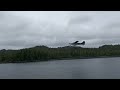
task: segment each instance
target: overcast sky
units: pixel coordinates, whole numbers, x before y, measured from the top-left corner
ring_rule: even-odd
[[[120,44],[120,11],[0,11],[0,49],[18,49],[22,48],[31,47],[39,45],[46,45],[50,47],[67,46],[68,44],[77,40],[81,42],[84,40],[85,42],[86,40],[86,45],[83,47],[97,47],[106,44]]]

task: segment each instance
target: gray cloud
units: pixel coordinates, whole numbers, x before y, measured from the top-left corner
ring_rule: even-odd
[[[106,29],[109,29],[120,28],[120,22],[113,22],[109,24],[106,26]]]
[[[73,17],[69,20],[68,24],[71,24],[69,25],[74,24],[82,24],[90,22],[92,19],[92,17],[86,16],[76,16],[78,17]]]
[[[98,38],[105,39],[112,39],[110,40],[117,38],[115,39],[120,38],[120,22],[110,22],[108,23],[99,29],[101,29],[101,31],[98,36],[100,37]],[[118,43],[119,43],[119,42],[118,41]]]
[[[115,44],[120,43],[120,12],[95,12],[84,12],[80,11],[72,12],[67,11],[61,12],[55,12],[57,11],[51,12],[41,12],[43,11],[35,12],[19,12],[12,11],[6,12],[0,11],[0,49],[6,48],[7,49],[14,49],[21,48],[30,47],[38,45],[45,45],[53,47],[61,46],[65,46],[69,44],[67,43],[73,42],[77,40],[81,41],[80,42],[84,40],[86,41],[86,46],[84,47],[97,47],[104,44]]]

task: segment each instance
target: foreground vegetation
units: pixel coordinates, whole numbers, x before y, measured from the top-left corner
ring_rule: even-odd
[[[6,63],[13,62],[11,63],[18,62],[27,62],[42,61],[55,59],[70,58],[85,58],[83,57],[87,58],[92,57],[109,56],[120,56],[120,45],[105,45],[103,46],[102,46],[98,48],[90,48],[74,47],[66,46],[66,47],[50,48],[46,46],[38,46],[30,48],[28,48],[17,50],[4,50],[6,49],[0,50],[0,63]]]

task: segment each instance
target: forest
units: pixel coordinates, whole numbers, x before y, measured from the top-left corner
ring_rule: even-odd
[[[37,46],[29,48],[27,48],[16,50],[8,50],[4,49],[0,50],[0,63],[12,63],[25,62],[29,62],[44,61],[55,60],[53,59],[57,60],[66,59],[79,58],[79,59],[81,58],[102,57],[102,56],[115,57],[117,56],[118,58],[120,55],[120,45],[105,45],[101,46],[98,48],[88,48],[76,47],[68,46],[62,47],[52,48],[42,45],[41,46]]]

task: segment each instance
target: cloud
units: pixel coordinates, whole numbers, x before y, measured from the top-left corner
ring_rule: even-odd
[[[120,28],[120,22],[112,22],[108,24],[103,28],[110,29]]]
[[[120,12],[95,12],[81,12],[83,11],[69,12],[66,11],[62,12],[55,12],[57,11],[51,12],[46,12],[48,11],[42,12],[41,11],[35,12],[26,12],[28,11],[22,12],[12,11],[6,12],[0,11],[0,49],[7,48],[11,49],[30,47],[38,45],[45,45],[53,47],[61,46],[65,46],[69,44],[71,42],[73,42],[77,40],[81,42],[85,39],[86,43],[85,47],[98,47],[99,45],[108,44],[120,43],[120,39],[119,41],[120,35]]]
[[[73,17],[69,20],[68,24],[70,25],[74,24],[72,25],[77,24],[82,24],[90,22],[92,19],[92,17],[86,16],[76,16],[78,17]]]
[[[116,22],[118,21],[114,22],[110,22],[105,25],[99,29],[101,29],[101,31],[98,36],[100,37],[98,38],[105,39],[111,39],[111,40],[116,38],[120,38],[120,22]]]

